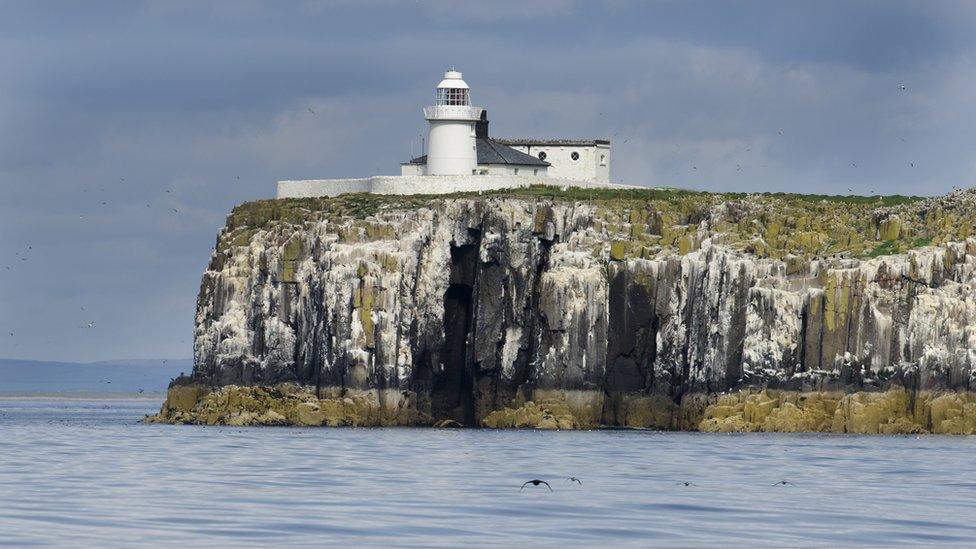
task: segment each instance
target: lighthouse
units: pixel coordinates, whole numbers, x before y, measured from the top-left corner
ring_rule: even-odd
[[[462,78],[462,73],[451,69],[445,73],[443,80],[436,86],[435,105],[424,107],[424,115],[429,124],[426,166],[426,175],[471,175],[477,173],[478,161],[475,124],[480,120],[483,109],[479,107],[472,107],[470,103],[470,88]]]

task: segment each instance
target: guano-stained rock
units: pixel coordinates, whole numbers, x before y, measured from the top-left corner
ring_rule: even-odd
[[[450,420],[466,426],[585,428],[608,425],[669,429],[880,432],[971,432],[976,418],[971,396],[976,355],[976,238],[971,237],[976,204],[973,191],[891,205],[796,198],[736,197],[688,193],[634,192],[583,200],[576,193],[547,190],[431,198],[350,196],[328,199],[269,201],[242,205],[229,217],[201,285],[197,308],[192,377],[175,382],[157,421],[211,423],[332,425],[429,424]],[[933,419],[924,421],[912,410],[923,392]],[[726,391],[746,391],[748,398],[729,400]],[[766,398],[766,390],[805,397]],[[877,249],[903,252],[876,256]],[[291,404],[272,405],[278,396]]]

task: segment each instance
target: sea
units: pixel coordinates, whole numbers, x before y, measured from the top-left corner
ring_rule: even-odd
[[[746,434],[737,435],[618,430],[563,432],[381,428],[296,428],[144,425],[139,419],[159,409],[159,398],[0,398],[0,546],[190,547],[207,546],[650,546],[852,546],[939,545],[976,546],[976,437]],[[539,478],[547,485],[522,484]]]

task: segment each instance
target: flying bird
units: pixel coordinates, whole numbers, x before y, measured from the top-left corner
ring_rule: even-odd
[[[93,328],[95,325],[94,321],[90,321],[83,326],[81,327],[85,328]]]
[[[533,479],[524,483],[519,490],[522,491],[527,485],[531,484],[534,486],[540,486],[538,485],[543,484],[548,488],[551,493],[552,491],[551,486],[545,481],[537,479]]]
[[[314,115],[316,114],[316,112],[312,107],[308,107],[308,109],[307,110]]]
[[[900,85],[899,88],[902,91],[907,91],[907,86],[903,85]]]
[[[770,486],[796,486],[795,484],[789,481],[785,480],[781,480],[781,481],[775,483]]]
[[[914,162],[911,162],[909,163],[910,167],[914,168],[915,166]]]
[[[577,484],[582,485],[582,483],[580,479],[576,477],[572,476],[566,479],[567,481],[579,483]]]
[[[698,485],[692,482],[687,481],[683,481],[681,482],[677,482],[676,485],[679,485],[687,487],[695,486],[699,486]]]

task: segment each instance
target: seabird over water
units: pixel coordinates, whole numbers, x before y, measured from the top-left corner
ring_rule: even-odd
[[[551,486],[545,481],[537,479],[533,479],[524,483],[521,487],[520,491],[530,484],[534,486],[538,486],[541,484],[545,485],[549,489],[550,493],[552,490]]]

